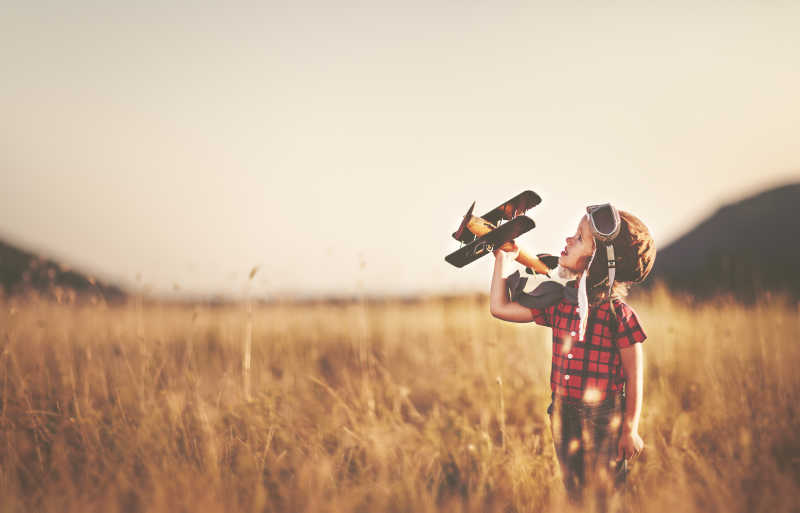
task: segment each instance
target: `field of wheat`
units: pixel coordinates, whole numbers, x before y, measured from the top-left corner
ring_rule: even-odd
[[[490,317],[486,296],[408,301],[213,306],[166,304],[133,300],[123,306],[61,304],[37,300],[7,299],[0,302],[0,512],[155,511],[419,512],[438,511],[497,512],[567,511],[545,409],[549,403],[550,332],[543,327],[505,323]],[[640,431],[647,449],[632,463],[629,484],[622,498],[629,511],[778,512],[800,510],[800,344],[800,309],[795,302],[766,298],[751,307],[723,301],[694,306],[661,290],[631,301],[647,330],[644,405]]]

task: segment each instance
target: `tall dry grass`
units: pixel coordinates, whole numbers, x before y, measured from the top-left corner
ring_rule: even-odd
[[[81,306],[7,300],[0,304],[0,511],[310,511],[486,511],[521,512],[562,511],[566,508],[545,411],[549,401],[550,333],[546,328],[506,323],[490,318],[485,297],[403,303],[255,306],[250,325],[246,308],[134,304],[125,307]],[[662,291],[633,302],[647,330],[644,408],[640,432],[648,447],[633,464],[625,500],[632,511],[797,511],[800,503],[800,358],[798,305],[779,300],[764,300],[751,308],[727,302],[692,308]],[[251,339],[248,381],[243,374],[243,346]]]

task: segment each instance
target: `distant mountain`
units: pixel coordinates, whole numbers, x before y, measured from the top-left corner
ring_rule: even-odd
[[[658,252],[651,282],[660,279],[672,287],[704,296],[720,293],[731,293],[743,300],[763,291],[784,291],[800,299],[800,182],[772,189],[730,205],[725,206],[686,234]]]
[[[114,302],[124,299],[125,295],[124,291],[118,287],[106,284],[72,270],[63,265],[17,248],[5,242],[0,240],[0,286],[5,296],[22,294],[28,291],[36,291],[39,295],[58,300],[68,300],[80,297],[101,297],[110,302]]]

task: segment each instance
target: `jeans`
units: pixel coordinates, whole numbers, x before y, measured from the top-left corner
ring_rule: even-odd
[[[621,435],[625,406],[625,393],[619,393],[598,404],[590,405],[553,394],[552,402],[547,411],[549,415],[555,450],[560,466],[565,487],[572,503],[583,504],[586,498],[584,491],[589,488],[599,510],[604,511],[615,489],[621,489],[626,481],[627,463],[624,459],[617,459],[618,444]]]

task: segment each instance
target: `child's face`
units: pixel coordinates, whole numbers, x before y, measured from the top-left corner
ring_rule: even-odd
[[[585,270],[594,251],[594,241],[587,217],[583,216],[574,235],[566,238],[566,245],[559,258],[559,265],[576,273],[579,273]]]

